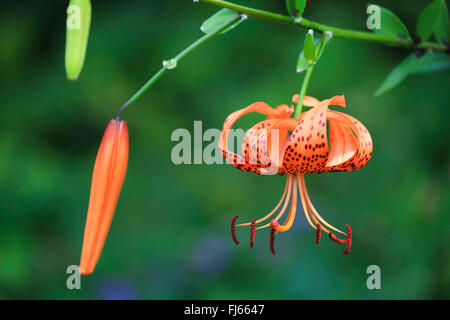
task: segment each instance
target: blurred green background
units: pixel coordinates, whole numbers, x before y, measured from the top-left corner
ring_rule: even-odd
[[[220,128],[228,113],[260,100],[273,106],[290,102],[291,95],[299,90],[303,76],[295,72],[296,61],[306,30],[251,18],[231,32],[215,38],[189,55],[123,114],[130,128],[130,158],[127,176],[103,253],[93,275],[82,278],[82,290],[66,289],[66,266],[79,263],[93,164],[104,128],[120,106],[160,67],[163,59],[171,58],[201,35],[200,23],[218,9],[210,5],[188,1],[94,1],[91,31],[84,68],[77,82],[66,81],[64,66],[66,1],[11,1],[3,4],[0,16],[0,115],[2,119],[0,143],[0,299],[413,299],[450,298],[449,211],[449,128],[448,124],[449,72],[412,76],[391,92],[374,99],[373,94],[392,67],[408,54],[407,50],[334,38],[313,73],[309,94],[321,99],[345,93],[348,105],[345,111],[362,121],[372,133],[375,154],[366,167],[356,172],[306,176],[310,195],[321,215],[338,228],[350,223],[354,235],[351,255],[341,255],[343,247],[325,237],[319,246],[315,245],[315,235],[300,214],[292,230],[276,238],[276,257],[268,249],[268,230],[257,231],[255,249],[248,248],[249,229],[238,229],[241,246],[235,246],[229,234],[230,219],[237,214],[246,221],[263,216],[277,203],[285,185],[285,177],[258,175],[242,172],[229,165],[174,165],[171,161],[171,133],[177,128],[193,129],[193,120],[203,120],[203,128]],[[330,25],[364,30],[366,1],[314,0],[304,16]],[[411,30],[426,1],[403,1],[374,1],[396,12]],[[381,290],[366,289],[367,268],[372,263],[381,267]],[[284,1],[242,1],[237,2],[284,13]],[[251,116],[239,123],[246,129],[259,118]]]

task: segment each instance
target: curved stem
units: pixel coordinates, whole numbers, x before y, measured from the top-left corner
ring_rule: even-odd
[[[236,14],[224,23],[220,25],[216,28],[203,36],[190,45],[182,51],[174,58],[163,62],[163,67],[157,72],[135,93],[126,103],[121,106],[116,114],[115,118],[119,118],[122,111],[141,97],[144,92],[148,90],[167,70],[175,68],[178,62],[189,53],[213,37],[218,34],[223,30],[242,18],[240,14]]]
[[[138,90],[126,103],[122,105],[116,114],[115,118],[119,118],[122,111],[135,101],[150,87],[162,76],[167,69],[166,67],[163,67],[156,73]]]
[[[299,119],[302,110],[302,106],[305,94],[306,94],[306,90],[308,86],[312,73],[313,70],[315,65],[313,63],[308,69],[305,75],[302,85],[299,95],[299,99],[296,107],[295,110],[294,118]]]
[[[284,15],[262,10],[239,5],[229,2],[221,0],[201,0],[201,1],[236,11],[242,13],[244,13],[250,17],[265,19],[311,29],[323,32],[324,31],[331,31],[333,36],[350,39],[369,41],[389,45],[394,45],[399,47],[425,49],[432,49],[438,51],[444,51],[447,49],[445,45],[433,42],[426,41],[416,45],[410,40],[393,36],[381,35],[369,32],[352,30],[329,26],[303,18],[297,19]]]

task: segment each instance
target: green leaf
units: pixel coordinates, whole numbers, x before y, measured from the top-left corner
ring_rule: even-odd
[[[305,38],[304,45],[304,55],[306,59],[310,63],[315,61],[316,56],[315,49],[315,44],[313,35],[313,31],[314,30],[310,29],[307,34]]]
[[[286,0],[286,7],[288,12],[290,16],[299,17],[303,14],[306,4],[307,0]]]
[[[420,37],[422,42],[428,40],[428,39],[435,28],[437,21],[438,21],[442,5],[440,0],[434,0],[426,7],[424,9],[420,15],[416,27],[416,35]]]
[[[300,73],[308,69],[310,65],[304,55],[304,51],[302,50],[298,58],[296,70],[299,74]]]
[[[410,36],[408,30],[401,20],[391,11],[383,7],[375,5],[369,5],[367,9],[367,13],[373,13],[369,18],[373,17],[373,19],[376,19],[377,11],[379,7],[379,17],[380,21],[379,25],[374,24],[374,30],[373,28],[374,33],[384,35],[396,36],[403,35],[410,39]],[[368,19],[368,24],[370,21]]]
[[[222,25],[232,18],[232,17],[237,15],[238,13],[232,10],[224,8],[214,14],[209,18],[203,22],[200,28],[203,33],[207,34],[218,28],[218,27]],[[231,25],[220,32],[222,34],[227,32],[232,29],[246,19],[241,18]]]
[[[415,53],[411,54],[400,63],[392,70],[378,89],[375,94],[377,96],[390,90],[402,82],[408,75],[412,74],[427,73],[446,69],[450,67],[450,58],[444,53],[436,53],[430,52],[421,57],[417,57]]]
[[[440,0],[440,13],[435,26],[434,30],[434,34],[437,40],[440,42],[445,39],[449,40],[450,28],[448,10],[448,8],[445,0]]]
[[[409,74],[417,74],[434,72],[444,70],[450,67],[450,58],[447,54],[443,53],[435,53],[431,52],[419,58],[413,54],[415,58],[414,57],[413,61],[410,66],[410,70]]]
[[[305,40],[305,46],[312,47],[314,48],[314,54],[313,55],[314,59],[308,60],[305,56],[305,49],[301,51],[297,61],[297,66],[296,71],[300,73],[308,69],[311,64],[317,62],[321,56],[327,43],[329,42],[332,37],[332,33],[328,31],[325,31],[320,39],[314,39],[314,37],[311,30],[307,35],[307,38],[309,35],[313,39],[314,45],[314,47],[308,39],[308,45],[306,45],[306,37]]]

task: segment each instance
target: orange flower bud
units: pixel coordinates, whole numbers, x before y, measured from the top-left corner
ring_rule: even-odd
[[[109,123],[104,134],[96,159],[93,172],[90,197],[84,236],[80,266],[80,273],[84,276],[93,272],[100,255],[109,230],[119,196],[126,173],[129,147],[128,128],[125,121],[117,119],[112,119]]]

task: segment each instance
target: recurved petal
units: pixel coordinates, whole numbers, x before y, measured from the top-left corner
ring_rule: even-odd
[[[270,162],[270,167],[260,169],[260,173],[265,174],[272,174],[277,173],[282,174],[286,173],[282,166],[284,157],[288,144],[290,140],[289,131],[293,131],[297,126],[300,120],[291,118],[287,119],[280,119],[273,123],[270,130],[268,132],[267,137],[268,145],[270,145],[270,150],[269,154]],[[278,143],[273,143],[277,141],[277,135],[278,137]]]
[[[269,116],[275,116],[275,110],[265,103],[261,102],[257,102],[252,104],[245,108],[236,111],[230,114],[225,120],[219,141],[218,146],[222,153],[224,158],[234,166],[239,169],[245,171],[250,171],[257,172],[260,167],[257,163],[249,164],[244,157],[229,150],[227,143],[229,134],[232,127],[237,120],[243,116],[247,114],[253,112],[257,112]]]
[[[279,121],[279,119],[270,119],[268,120],[262,121],[253,126],[246,134],[243,141],[241,150],[246,162],[250,164],[258,164],[259,168],[268,167],[271,163],[271,153],[272,151],[278,156],[281,147],[286,139],[288,133],[287,129],[281,129],[275,126]],[[271,130],[277,130],[276,134]],[[274,139],[272,142],[272,136]]]
[[[249,113],[253,112],[257,112],[265,115],[272,116],[276,113],[275,112],[274,109],[270,107],[270,106],[263,102],[255,102],[247,107],[236,111],[230,114],[225,120],[223,126],[223,130],[228,129],[230,129],[239,118]]]
[[[372,140],[369,132],[363,124],[352,116],[339,112],[329,110],[327,116],[330,126],[330,149],[331,149],[328,161],[325,168],[325,171],[352,171],[357,170],[366,165],[372,156],[373,148]]]
[[[100,255],[106,239],[116,206],[125,176],[127,167],[129,146],[128,129],[126,122],[122,120],[114,119],[109,122],[104,135],[96,159],[93,172],[90,197],[84,236],[80,267],[81,274],[89,274],[93,272]]]
[[[304,106],[313,107],[319,104],[320,102],[319,100],[313,97],[309,96],[304,96],[302,105]],[[294,103],[298,103],[299,99],[299,94],[295,94],[292,99],[293,104]]]
[[[339,164],[351,158],[355,153],[358,147],[358,143],[357,139],[350,128],[343,123],[337,120],[333,120],[329,119],[328,122],[329,134],[330,152],[328,157],[327,166],[331,167],[332,166]]]

